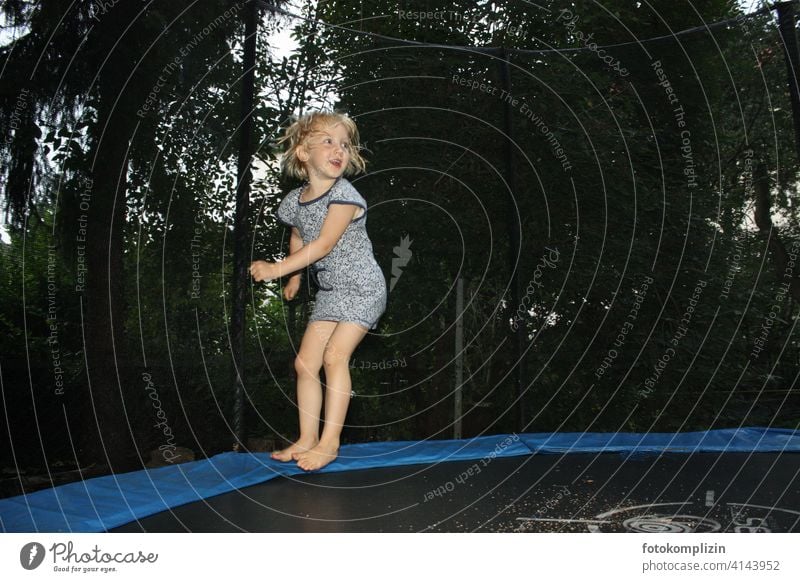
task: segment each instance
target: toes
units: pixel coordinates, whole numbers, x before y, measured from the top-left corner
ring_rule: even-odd
[[[304,455],[303,457],[297,459],[297,466],[306,471],[314,470],[315,468],[313,460]]]
[[[271,458],[283,462],[287,462],[292,460],[294,453],[285,449],[280,451],[275,451],[271,454]]]

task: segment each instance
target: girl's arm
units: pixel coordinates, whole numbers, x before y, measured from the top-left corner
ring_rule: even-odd
[[[291,234],[289,244],[289,254],[291,255],[297,252],[304,246],[302,238],[299,231],[296,227],[291,227]],[[300,278],[302,269],[295,273],[290,276],[290,278]]]
[[[273,280],[300,271],[330,253],[349,225],[358,209],[356,205],[336,203],[329,207],[318,238],[306,245],[302,245],[302,239],[293,243],[294,237],[294,229],[290,241],[290,255],[283,260],[276,263],[267,262],[262,260],[252,262],[249,269],[251,275],[255,281],[262,281]]]
[[[283,260],[276,263],[278,277],[301,270],[329,254],[341,237],[354,217],[358,207],[350,204],[330,204],[318,238],[303,246],[300,239],[300,246],[294,251],[290,238],[290,255]]]

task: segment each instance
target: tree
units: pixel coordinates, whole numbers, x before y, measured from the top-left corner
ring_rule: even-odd
[[[137,364],[135,329],[130,326],[127,303],[142,283],[131,268],[130,251],[139,249],[136,233],[142,223],[129,214],[132,208],[165,227],[171,202],[176,209],[201,211],[202,193],[216,179],[230,178],[230,168],[224,169],[224,158],[216,157],[223,167],[195,177],[183,188],[148,191],[141,186],[174,184],[176,175],[191,165],[208,169],[215,156],[204,154],[220,146],[238,118],[236,107],[217,107],[203,127],[177,137],[158,166],[160,152],[153,147],[167,124],[198,120],[198,108],[211,105],[221,91],[233,87],[241,72],[231,51],[242,31],[237,17],[241,3],[174,3],[141,11],[136,3],[5,3],[3,14],[25,33],[4,49],[6,80],[0,117],[5,137],[3,154],[10,160],[4,190],[12,231],[24,238],[39,223],[56,232],[60,257],[71,269],[76,295],[61,298],[62,306],[75,302],[80,319],[75,329],[81,333],[72,337],[83,370],[83,403],[77,410],[89,413],[78,421],[79,458],[107,458],[113,470],[123,470],[141,463],[143,436],[152,432],[152,419],[143,419],[142,364]],[[181,236],[194,236],[195,221],[180,220]],[[55,206],[49,225],[40,207]],[[26,79],[21,85],[12,88],[8,79]],[[181,106],[195,99],[191,112]],[[188,156],[192,147],[198,148],[196,157]],[[64,329],[72,322],[59,320]],[[177,117],[169,117],[177,105]],[[215,201],[206,205],[225,207]]]

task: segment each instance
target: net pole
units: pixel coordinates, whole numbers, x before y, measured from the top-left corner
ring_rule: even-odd
[[[234,227],[234,269],[232,285],[233,293],[231,331],[231,347],[234,363],[235,385],[233,419],[234,436],[233,451],[241,451],[245,443],[244,396],[244,374],[243,365],[245,314],[245,294],[248,284],[248,242],[250,235],[248,226],[252,152],[252,114],[254,99],[254,79],[256,55],[257,4],[251,1],[246,3],[243,13],[245,29],[243,64],[243,76],[241,89],[240,134],[240,144],[238,158],[236,200]]]
[[[790,97],[793,115],[796,148],[798,157],[800,160],[800,88],[799,84],[800,64],[800,55],[798,51],[798,43],[796,29],[795,2],[781,2],[774,5],[777,10],[779,28],[787,70]]]
[[[464,349],[463,326],[463,313],[464,305],[463,296],[464,278],[460,273],[457,278],[456,293],[456,317],[455,340],[455,375],[454,408],[453,439],[462,439],[463,394],[462,390],[463,384],[463,355]]]
[[[511,290],[511,314],[515,313],[520,302],[521,293],[518,269],[515,260],[515,253],[521,253],[521,243],[520,239],[521,225],[519,214],[514,203],[517,192],[515,170],[513,159],[514,154],[513,119],[511,107],[511,86],[510,53],[505,47],[501,47],[499,53],[501,57],[498,61],[500,69],[500,75],[504,92],[502,100],[503,108],[505,140],[505,177],[510,193],[508,207],[509,220],[507,222],[509,230],[510,250],[509,254],[511,270],[510,284]],[[527,331],[523,320],[515,331],[515,351],[516,373],[514,377],[514,382],[517,404],[517,423],[519,433],[524,430],[526,419],[524,403],[524,391],[526,371],[524,356],[524,344]]]

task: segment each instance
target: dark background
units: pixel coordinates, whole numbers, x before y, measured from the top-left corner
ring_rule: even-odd
[[[379,328],[362,342],[351,362],[354,392],[342,441],[452,438],[457,278],[464,277],[463,437],[495,433],[565,431],[682,431],[753,425],[798,427],[796,303],[800,296],[791,252],[800,241],[795,193],[798,171],[786,62],[773,11],[704,30],[704,24],[735,18],[742,11],[726,1],[573,3],[567,16],[560,2],[455,2],[445,9],[426,2],[326,2],[300,9],[276,2],[306,19],[260,10],[253,115],[257,165],[251,198],[249,258],[276,258],[288,251],[288,236],[273,212],[292,184],[277,174],[275,140],[292,115],[320,107],[346,111],[358,124],[369,172],[352,180],[370,205],[367,228],[392,292]],[[234,371],[230,343],[233,220],[239,140],[243,12],[227,2],[144,4],[76,2],[6,2],[0,111],[6,242],[0,244],[0,372],[2,399],[0,465],[17,488],[20,474],[44,474],[93,465],[97,471],[140,468],[164,444],[187,447],[199,458],[230,449],[233,438]],[[274,283],[248,287],[244,362],[246,437],[277,445],[297,433],[293,362],[313,300],[313,288],[287,304]],[[498,53],[457,47],[509,48],[511,104],[502,98],[504,60]],[[519,313],[525,376],[521,401],[515,379],[519,339],[510,323]],[[297,47],[289,52],[274,33],[291,31]],[[378,35],[453,47],[406,45]],[[610,66],[584,39],[606,48]],[[515,272],[523,295],[512,301]],[[429,19],[407,13],[436,10]]]

